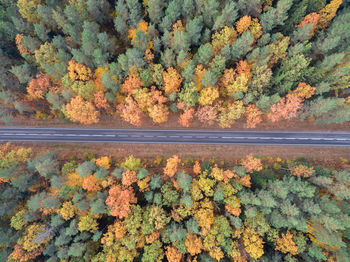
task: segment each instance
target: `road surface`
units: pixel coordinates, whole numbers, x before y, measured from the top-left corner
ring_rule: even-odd
[[[132,129],[92,129],[86,128],[82,129],[62,128],[34,128],[18,127],[16,128],[0,128],[0,141],[7,141],[56,142],[106,142],[129,143],[158,143],[181,144],[221,144],[225,145],[232,144],[261,145],[303,145],[334,146],[350,146],[350,132],[275,132],[238,131],[196,130],[154,130]]]

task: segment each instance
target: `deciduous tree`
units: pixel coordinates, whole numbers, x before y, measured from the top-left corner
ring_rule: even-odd
[[[96,109],[93,104],[87,101],[84,101],[83,97],[77,96],[71,100],[65,107],[64,114],[70,119],[75,122],[79,122],[85,124],[91,124],[96,123],[99,121],[98,116],[99,118],[99,113]]]

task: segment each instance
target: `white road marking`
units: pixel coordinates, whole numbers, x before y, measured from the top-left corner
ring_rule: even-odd
[[[118,135],[118,137],[129,137],[129,135]]]
[[[207,138],[214,139],[219,138],[215,136],[210,136]]]
[[[230,139],[234,137],[232,137],[221,137],[224,139]]]
[[[181,136],[184,138],[192,138],[192,136]]]
[[[205,136],[194,136],[197,138],[205,138]]]
[[[156,136],[159,138],[166,138],[168,136]]]
[[[171,138],[179,138],[181,136],[168,136]]]
[[[153,138],[155,136],[149,135],[144,135],[145,138]]]
[[[138,135],[131,135],[131,137],[136,138],[140,138],[142,136]]]

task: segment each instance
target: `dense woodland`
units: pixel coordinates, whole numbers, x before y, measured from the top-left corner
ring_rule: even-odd
[[[119,161],[106,156],[97,156],[85,153],[84,159],[75,157],[65,161],[56,150],[43,155],[34,155],[32,148],[14,147],[6,144],[1,146],[0,179],[0,261],[16,262],[37,261],[53,262],[84,261],[100,262],[131,261],[153,262],[158,261],[264,261],[268,262],[321,261],[347,261],[350,256],[349,242],[350,238],[350,173],[347,164],[336,170],[309,163],[305,159],[287,160],[269,157],[256,158],[250,155],[240,160],[235,160],[230,164],[205,162],[203,159],[185,163],[176,155],[167,159],[158,158],[146,161],[131,156]]]
[[[295,118],[323,123],[342,123],[350,120],[350,59],[350,13],[349,0],[188,0],[17,0],[0,0],[0,85],[1,119],[7,122],[17,116],[34,117],[39,119],[60,118],[84,124],[97,123],[102,116],[120,117],[134,126],[141,126],[146,118],[151,118],[156,124],[166,122],[170,114],[177,111],[179,124],[188,128],[196,118],[205,125],[217,125],[228,129],[238,118],[246,119],[246,128],[253,128],[263,121],[272,122]]]

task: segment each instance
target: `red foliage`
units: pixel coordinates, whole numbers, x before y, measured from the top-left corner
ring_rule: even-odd
[[[144,84],[140,79],[139,76],[134,73],[131,73],[121,86],[121,91],[125,94],[131,95],[133,90],[141,88]]]
[[[288,94],[287,96],[281,99],[279,103],[272,105],[270,109],[270,113],[268,115],[269,119],[273,122],[279,121],[281,119],[290,119],[297,116],[298,109],[299,110],[302,106],[302,100],[298,95],[294,94]]]

